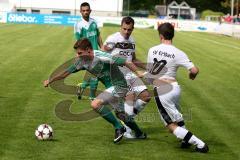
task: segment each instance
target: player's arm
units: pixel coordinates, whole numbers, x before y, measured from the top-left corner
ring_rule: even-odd
[[[145,72],[140,70],[138,70],[137,66],[133,63],[130,61],[126,61],[125,64],[126,67],[129,68],[129,69],[137,74],[137,76],[141,78],[144,77]]]
[[[146,69],[146,65],[141,61],[136,58],[136,56],[135,51],[132,56],[133,56],[132,62],[138,67],[144,69]]]
[[[97,30],[97,41],[100,48],[101,50],[103,46],[103,42],[102,39],[99,28],[98,27],[96,22]]]
[[[194,66],[194,68],[193,66],[190,70],[189,68],[189,78],[193,80],[195,79],[199,72],[199,69],[198,68]]]
[[[112,51],[115,47],[115,44],[113,39],[112,36],[108,36],[103,45],[102,46],[101,50],[102,50],[108,53],[108,52]]]
[[[98,44],[101,50],[103,47],[103,42],[100,34],[99,32],[98,40]]]
[[[77,40],[81,39],[80,28],[79,30],[78,23],[75,23],[74,26],[74,35],[76,40]]]
[[[103,51],[107,52],[107,53],[112,50],[107,44],[106,44],[102,46],[101,49]]]
[[[130,70],[134,72],[139,76],[137,77],[141,77],[140,78],[144,76],[144,72],[139,70],[138,69],[136,65],[132,62],[131,61],[127,61],[126,59],[118,57],[112,57],[114,61],[114,63],[120,66],[124,66],[123,65],[130,69]]]
[[[195,66],[185,53],[183,52],[181,53],[180,51],[181,55],[181,56],[178,57],[176,61],[177,61],[177,64],[186,68],[187,70],[188,68],[189,74],[189,79],[190,79],[194,80],[198,74],[199,73],[199,69]]]
[[[71,72],[65,71],[61,73],[57,75],[56,74],[53,78],[52,76],[51,78],[44,81],[44,87],[49,87],[47,86],[53,82],[64,79],[65,78],[72,73],[69,73]]]
[[[44,81],[44,86],[47,87],[48,87],[48,85],[56,81],[64,79],[67,77],[71,74],[80,71],[78,70],[83,70],[81,69],[77,69],[75,64],[73,64],[64,71],[52,77],[51,77],[48,79]]]

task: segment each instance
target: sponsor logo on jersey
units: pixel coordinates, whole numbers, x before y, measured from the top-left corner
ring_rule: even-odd
[[[96,31],[90,31],[92,32],[87,32],[87,37],[97,36],[95,35],[97,35]]]
[[[121,50],[120,52],[119,50],[119,55],[126,56],[124,57],[128,56],[132,56],[133,54],[133,52],[129,51],[125,51]]]
[[[135,49],[135,44],[131,43],[121,42],[120,43],[116,43],[115,48],[126,49]]]

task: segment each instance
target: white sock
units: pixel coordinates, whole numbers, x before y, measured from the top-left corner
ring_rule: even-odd
[[[178,138],[184,140],[185,136],[190,136],[189,141],[188,139],[188,143],[195,145],[197,145],[198,148],[202,148],[205,144],[205,143],[190,132],[187,130],[181,127],[177,127],[174,131],[173,134]]]
[[[190,138],[188,143],[195,145],[197,145],[198,148],[203,148],[205,144],[205,143],[194,135],[193,134],[191,138]]]
[[[133,110],[133,106],[131,105],[127,102],[125,102],[124,105],[124,110],[128,115],[133,116],[134,114]]]
[[[121,120],[122,125],[126,128],[126,132],[129,133],[133,132],[132,131],[131,128],[130,128],[122,121]]]
[[[146,107],[144,106],[148,103],[140,99],[137,99],[135,103],[134,108],[135,110],[136,108],[138,114],[140,112]]]
[[[180,139],[184,139],[184,138],[188,132],[189,131],[181,127],[177,127],[173,132],[173,133],[176,137]]]

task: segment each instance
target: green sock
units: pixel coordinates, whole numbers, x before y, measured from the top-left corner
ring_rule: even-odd
[[[95,98],[96,96],[95,95],[96,89],[91,89],[90,87],[90,98]]]
[[[135,131],[136,136],[139,136],[143,134],[143,133],[134,120],[130,120],[130,121],[124,123],[128,126],[128,127]]]
[[[106,120],[111,123],[114,127],[114,128],[119,129],[122,127],[123,127],[121,123],[118,121],[109,108],[105,106],[103,106],[99,107],[96,111],[98,113]]]

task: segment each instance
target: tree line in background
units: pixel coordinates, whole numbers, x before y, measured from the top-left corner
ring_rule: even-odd
[[[197,13],[200,13],[206,10],[211,10],[215,12],[221,12],[225,14],[230,13],[231,11],[231,0],[185,0],[192,8],[196,8]],[[155,10],[155,5],[166,5],[170,4],[173,0],[124,0],[123,3],[123,7],[125,12],[133,11],[137,11],[141,10],[144,11],[148,11],[151,13],[149,14],[154,14]],[[235,0],[235,10],[238,10],[238,0]],[[184,1],[182,0],[175,0],[179,4]]]

